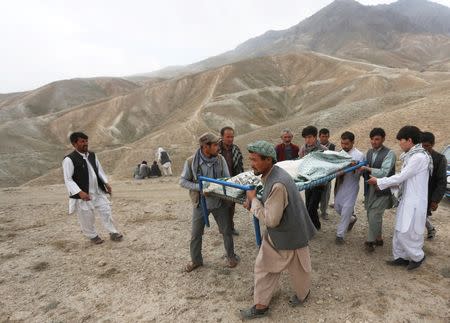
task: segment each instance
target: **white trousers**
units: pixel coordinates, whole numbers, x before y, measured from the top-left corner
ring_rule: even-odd
[[[172,176],[171,164],[172,163],[168,162],[166,163],[161,166],[163,175],[166,176]]]
[[[118,233],[113,223],[112,214],[110,205],[109,201],[105,198],[95,199],[87,203],[90,207],[81,207],[77,204],[76,211],[82,231],[85,236],[91,239],[96,237],[98,235],[95,228],[95,210],[100,216],[101,222],[106,230],[110,233]],[[85,201],[76,201],[82,203]]]
[[[337,228],[337,236],[340,237],[344,238],[346,232],[351,220],[354,210],[354,205],[350,206],[343,206],[339,204],[338,205],[335,200],[335,205],[334,207],[337,213],[341,216],[340,221]]]
[[[393,255],[394,259],[401,258],[408,260],[412,260],[417,262],[423,259],[424,255],[423,248],[424,242],[424,238],[423,234],[418,234],[414,231],[413,224],[414,221],[411,221],[412,224],[407,232],[403,233],[399,231],[395,230],[393,238]]]

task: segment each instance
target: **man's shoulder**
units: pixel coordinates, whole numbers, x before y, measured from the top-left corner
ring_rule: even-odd
[[[361,160],[361,158],[364,158],[364,154],[359,150],[360,149],[354,148],[353,156],[359,158],[358,160]]]

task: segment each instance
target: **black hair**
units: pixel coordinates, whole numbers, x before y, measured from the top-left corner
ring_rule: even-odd
[[[227,127],[223,127],[220,131],[221,136],[223,137],[226,130],[230,130],[233,131],[234,134],[234,129],[232,127],[226,126]]]
[[[379,128],[373,128],[370,132],[369,137],[372,138],[376,136],[382,136],[380,137],[385,138],[386,134],[384,130],[385,129]]]
[[[303,138],[307,137],[307,136],[311,135],[315,137],[316,137],[318,133],[318,129],[314,126],[308,126],[304,128],[303,127],[302,134],[301,132]]]
[[[411,139],[414,144],[418,144],[420,142],[422,133],[420,129],[418,127],[409,125],[401,128],[398,133],[396,137],[397,140],[405,139],[406,140]]]
[[[323,134],[326,135],[330,135],[330,133],[329,129],[325,128],[322,128],[321,130],[320,128],[319,135]]]
[[[79,138],[83,139],[88,140],[88,136],[82,132],[75,132],[70,135],[70,141],[73,145]]]
[[[433,133],[429,132],[423,132],[421,136],[421,143],[428,143],[432,145],[436,144],[435,143],[435,137]]]
[[[147,166],[147,161],[142,161],[142,164],[146,164]]]
[[[346,140],[351,140],[349,141],[354,142],[355,138],[355,135],[351,132],[347,131],[341,134],[341,139]]]

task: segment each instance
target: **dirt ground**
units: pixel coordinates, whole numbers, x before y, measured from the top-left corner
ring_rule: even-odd
[[[62,184],[48,186],[5,188],[0,191],[0,321],[53,322],[205,322],[239,322],[239,309],[252,305],[253,266],[257,252],[250,213],[237,206],[236,225],[241,234],[235,238],[236,253],[242,258],[240,264],[234,269],[224,268],[222,240],[211,215],[212,226],[205,231],[203,250],[205,266],[189,274],[181,272],[189,257],[189,243],[191,208],[187,192],[178,186],[177,178],[173,178],[112,182],[114,192],[112,200],[114,218],[118,227],[124,234],[124,241],[117,243],[107,240],[101,245],[93,245],[81,235],[76,216],[67,216],[68,203],[65,188]],[[323,229],[310,243],[313,268],[313,286],[310,298],[303,307],[292,308],[286,303],[292,292],[287,274],[282,274],[279,290],[272,299],[270,316],[259,321],[268,322],[450,322],[450,203],[443,201],[432,219],[438,230],[435,241],[425,241],[426,263],[416,271],[408,272],[403,268],[391,268],[384,261],[390,258],[394,216],[393,209],[386,213],[384,222],[385,244],[370,255],[364,251],[367,223],[360,198],[356,210],[359,220],[347,236],[345,246],[335,246],[334,241],[338,215],[330,208],[330,219],[323,222]],[[100,235],[107,239],[106,231],[97,223]]]

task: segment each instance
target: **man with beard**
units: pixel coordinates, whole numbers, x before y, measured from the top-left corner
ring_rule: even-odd
[[[101,165],[94,152],[88,151],[88,136],[81,132],[75,132],[70,135],[70,141],[75,150],[65,157],[62,164],[65,184],[69,194],[69,214],[77,213],[82,232],[86,236],[95,244],[100,244],[104,242],[97,233],[95,227],[95,216],[94,211],[98,212],[104,227],[109,232],[111,240],[116,241],[122,240],[122,235],[116,230],[112,219],[110,203],[105,193],[112,194],[112,189],[104,172]]]
[[[192,226],[190,248],[191,262],[186,265],[185,271],[190,272],[203,265],[203,260],[201,251],[202,247],[202,237],[205,225],[200,204],[200,189],[198,181],[198,176],[203,176],[211,178],[221,178],[230,176],[226,161],[223,156],[218,153],[219,149],[219,137],[211,133],[205,133],[199,137],[200,148],[190,157],[186,161],[180,179],[180,185],[189,190],[189,194],[193,205]],[[229,216],[229,208],[225,202],[219,198],[206,196],[207,213],[212,213],[218,226],[219,230],[223,237],[227,260],[227,266],[232,269],[238,265],[238,259],[234,252],[234,245]]]
[[[399,146],[405,152],[399,157],[403,162],[401,172],[392,176],[380,178],[372,177],[367,181],[371,185],[377,185],[380,190],[390,187],[398,187],[398,197],[399,203],[396,214],[396,218],[395,229],[393,239],[393,260],[387,261],[388,264],[394,266],[406,266],[409,271],[418,268],[422,264],[425,259],[425,255],[423,251],[424,235],[426,219],[428,195],[428,181],[433,168],[432,158],[422,146],[420,143],[421,133],[420,129],[414,126],[405,126],[399,130],[396,138],[399,142]]]
[[[255,262],[254,272],[255,276],[254,285],[254,306],[240,311],[242,319],[250,319],[262,317],[268,314],[269,306],[273,293],[277,287],[281,272],[288,270],[295,293],[288,302],[292,307],[302,304],[309,295],[311,286],[311,264],[308,243],[316,231],[313,224],[307,214],[307,210],[292,178],[287,172],[275,165],[276,161],[276,153],[273,145],[265,141],[258,141],[248,145],[249,157],[255,175],[262,175],[261,179],[264,184],[264,191],[261,202],[256,197],[256,191],[248,191],[245,206],[261,221],[266,225],[267,229],[263,236],[262,244]]]
[[[278,144],[275,148],[277,156],[277,161],[292,160],[297,159],[299,154],[299,147],[296,145],[292,143],[293,135],[291,130],[287,128],[283,129],[281,133],[281,137],[282,143]]]
[[[238,146],[234,144],[234,129],[230,127],[225,127],[220,130],[221,135],[221,139],[219,143],[219,152],[226,160],[229,172],[232,177],[237,175],[243,172],[243,157],[241,152]],[[231,224],[232,234],[236,236],[240,233],[235,228],[234,220],[235,208],[235,203],[229,203],[229,210],[230,214],[229,217]]]
[[[392,207],[392,196],[390,188],[383,190],[376,190],[375,186],[365,183],[365,207],[367,212],[368,226],[368,237],[365,243],[366,250],[369,252],[375,251],[375,246],[383,246],[382,231],[382,222],[385,210]],[[363,172],[367,179],[369,174],[374,177],[379,178],[388,177],[395,174],[395,165],[396,157],[393,151],[383,145],[386,136],[385,131],[381,128],[373,128],[369,135],[372,148],[367,151],[366,158],[368,165],[360,168],[358,172]]]
[[[353,225],[356,221],[356,217],[353,216],[356,201],[359,190],[359,185],[360,173],[356,171],[342,175],[336,178],[336,183],[335,190],[336,194],[334,207],[336,211],[341,217],[340,221],[337,228],[336,239],[336,244],[343,244],[346,231],[351,229]],[[364,160],[364,155],[357,149],[354,146],[355,137],[353,133],[346,131],[341,136],[341,148],[350,155],[354,164]]]

